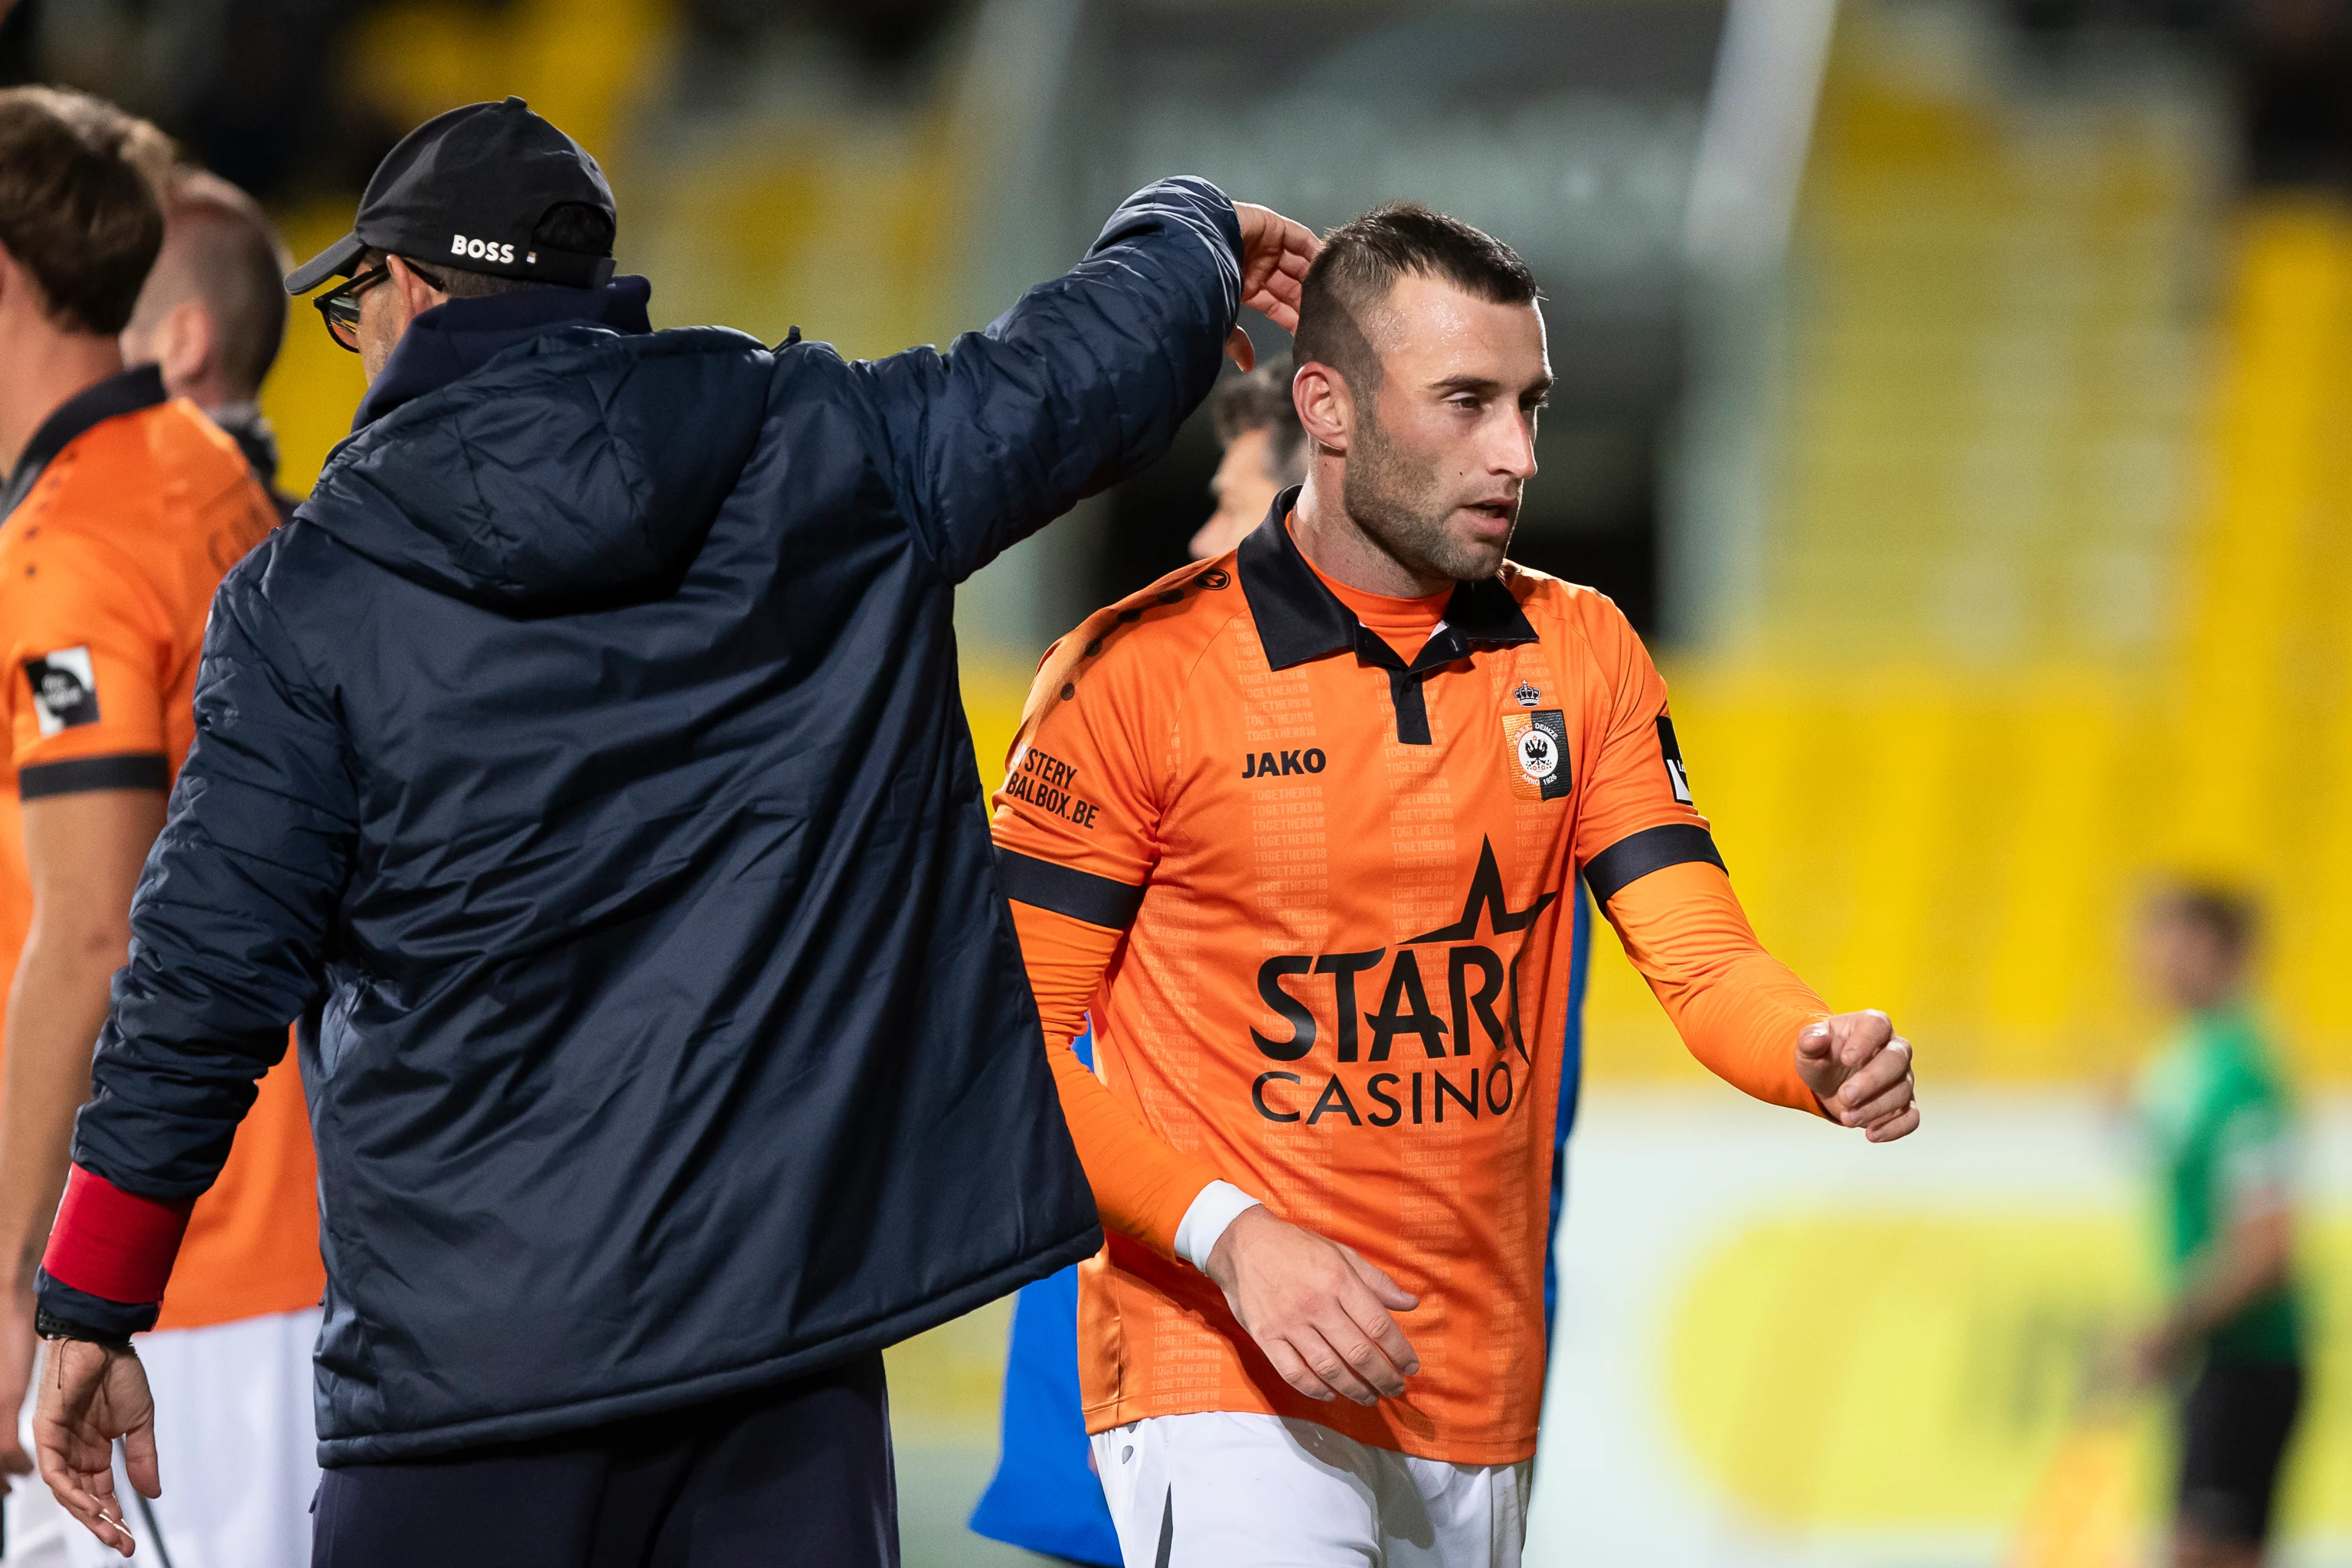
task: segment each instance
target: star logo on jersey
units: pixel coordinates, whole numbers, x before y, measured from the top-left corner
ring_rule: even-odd
[[[1514,698],[1522,707],[1531,709],[1537,707],[1542,699],[1540,689],[1530,681],[1522,679],[1515,689],[1512,694]]]
[[[1382,1128],[1445,1121],[1450,1105],[1455,1116],[1500,1118],[1511,1111],[1536,1063],[1522,1026],[1521,965],[1536,922],[1558,903],[1558,890],[1538,891],[1525,908],[1514,910],[1491,838],[1484,838],[1458,921],[1387,946],[1356,952],[1275,954],[1257,970],[1258,994],[1277,1028],[1271,1034],[1251,1027],[1251,1042],[1274,1067],[1259,1074],[1250,1089],[1253,1107],[1267,1121],[1312,1127],[1335,1115],[1353,1126]],[[1304,1066],[1327,1039],[1331,1068]],[[1360,1066],[1394,1064],[1360,1078]],[[1319,1092],[1311,1088],[1310,1071],[1325,1079]]]
[[[1570,793],[1572,780],[1563,710],[1555,709],[1503,716],[1502,726],[1512,773],[1513,794],[1523,799],[1549,800],[1563,798]]]
[[[26,659],[25,669],[31,688],[40,735],[51,737],[67,729],[98,722],[100,716],[89,649],[85,646],[58,650],[39,658]]]
[[[1485,916],[1489,931],[1497,936],[1526,931],[1557,898],[1555,892],[1542,892],[1525,910],[1510,910],[1497,859],[1490,837],[1482,839],[1481,858],[1473,874],[1461,917],[1456,922],[1406,940],[1406,946],[1476,941],[1481,915]]]

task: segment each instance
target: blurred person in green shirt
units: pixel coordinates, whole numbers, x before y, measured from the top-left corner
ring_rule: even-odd
[[[2210,888],[2178,888],[2152,904],[2146,931],[2149,966],[2158,990],[2181,1016],[2174,1034],[2140,1069],[2136,1105],[2154,1165],[2169,1303],[2162,1321],[2137,1342],[2137,1367],[2145,1383],[2168,1382],[2179,1389],[2180,1470],[2171,1561],[2175,1568],[2252,1568],[2263,1561],[2282,1461],[2304,1397],[2304,1332],[2294,1266],[2294,1115],[2284,1077],[2246,998],[2246,973],[2256,924],[2252,905],[2232,893]]]

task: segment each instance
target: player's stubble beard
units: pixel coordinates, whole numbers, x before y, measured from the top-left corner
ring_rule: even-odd
[[[1496,576],[1507,552],[1510,536],[1494,544],[1457,538],[1445,526],[1455,508],[1448,499],[1442,456],[1405,450],[1389,438],[1376,414],[1377,387],[1367,400],[1343,471],[1342,504],[1349,518],[1386,552],[1421,580],[1481,581]]]

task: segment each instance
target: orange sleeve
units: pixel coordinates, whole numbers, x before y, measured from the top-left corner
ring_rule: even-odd
[[[1144,617],[1114,606],[1099,613],[1049,651],[1036,678],[992,815],[999,881],[1010,902],[1068,1125],[1096,1196],[1104,1226],[1174,1258],[1176,1234],[1192,1203],[1219,1173],[1200,1157],[1175,1150],[1068,1049],[1145,895],[1158,860],[1161,788],[1172,687],[1171,670],[1131,646],[1126,633]],[[1097,1060],[1116,1071],[1116,1044],[1097,1040]]]
[[[1219,1174],[1208,1163],[1167,1145],[1067,1048],[1078,1032],[1123,933],[1016,900],[1011,906],[1028,974],[1041,1015],[1049,1058],[1067,1123],[1092,1187],[1105,1227],[1138,1240],[1173,1258],[1176,1233],[1192,1202]]]
[[[1796,1037],[1804,1026],[1828,1016],[1829,1010],[1804,982],[1760,948],[1723,869],[1712,863],[1692,860],[1658,868],[1623,886],[1603,907],[1633,963],[1647,981],[1693,1056],[1724,1079],[1759,1100],[1818,1114],[1826,1114],[1796,1071]]]
[[[1647,869],[1692,858],[1716,859],[1706,818],[1696,807],[1671,718],[1666,685],[1632,626],[1614,605],[1594,595],[1580,606],[1587,642],[1605,684],[1591,699],[1598,710],[1586,728],[1592,752],[1580,790],[1574,832],[1573,857],[1603,905],[1614,889]]]
[[[170,773],[163,697],[172,679],[173,640],[167,622],[132,563],[111,549],[67,527],[50,526],[36,539],[19,541],[0,591],[0,625],[5,625],[10,744],[24,796],[122,787],[168,788]]]

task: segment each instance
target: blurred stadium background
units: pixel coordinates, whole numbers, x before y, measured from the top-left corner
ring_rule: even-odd
[[[1560,380],[1516,555],[1615,595],[1661,652],[1698,792],[1762,935],[1840,1005],[1884,1005],[1920,1044],[1927,1132],[1881,1152],[1743,1106],[1688,1061],[1612,944],[1601,943],[1531,1561],[1612,1564],[2106,1564],[2096,1551],[2019,1555],[2018,1532],[2061,1449],[2094,1347],[2150,1300],[2150,1251],[2111,1090],[2158,1026],[2129,963],[2130,912],[2153,877],[2185,869],[2250,885],[2272,916],[2262,991],[2311,1109],[2306,1243],[2319,1310],[2317,1396],[2288,1485],[2287,1563],[2352,1563],[2352,6],[2326,0],[1609,0],[1423,5],[1307,0],[21,0],[0,27],[0,75],[89,87],[152,117],[272,206],[298,255],[343,229],[365,172],[404,128],[451,104],[519,92],[599,154],[620,193],[622,268],[650,275],[658,324],[714,321],[875,354],[976,325],[1078,251],[1114,199],[1155,173],[1192,170],[1321,226],[1389,196],[1420,197],[1514,241],[1542,276]],[[988,570],[959,611],[983,771],[995,766],[1043,644],[1088,608],[1181,561],[1216,452],[1200,420],[1164,462]],[[993,1459],[1001,1305],[893,1353],[910,1564],[1013,1562],[961,1524]],[[299,493],[348,423],[361,381],[301,311],[266,398]],[[2152,1521],[2162,1489],[2159,1425],[2142,1421],[2126,1488],[2102,1506]],[[1825,1218],[1830,1195],[1866,1197],[1870,1218]]]

